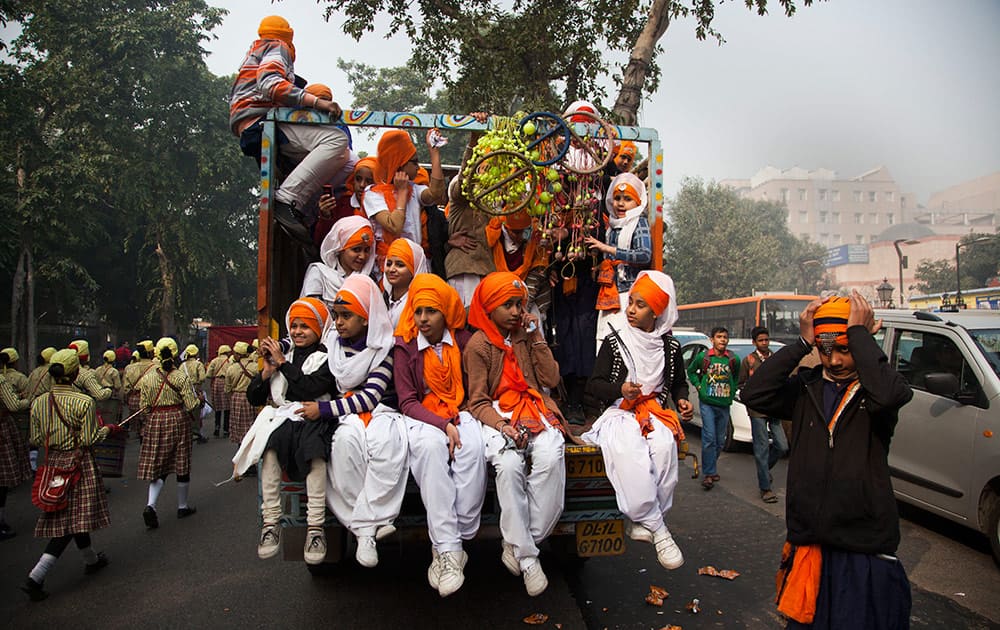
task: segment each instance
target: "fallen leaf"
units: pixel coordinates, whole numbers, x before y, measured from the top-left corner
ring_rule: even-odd
[[[532,625],[541,625],[547,622],[549,617],[547,614],[539,613],[534,613],[524,618],[523,621],[525,624]]]
[[[677,625],[667,625],[660,629],[661,630],[682,630],[682,627]]]
[[[651,605],[658,606],[663,606],[663,601],[662,597],[655,596],[657,594],[650,592],[645,598],[646,603]]]
[[[668,598],[668,592],[660,586],[650,585],[650,592],[661,598]]]
[[[741,574],[734,570],[725,569],[723,570],[719,570],[710,565],[698,569],[698,575],[705,575],[732,580],[739,576]]]

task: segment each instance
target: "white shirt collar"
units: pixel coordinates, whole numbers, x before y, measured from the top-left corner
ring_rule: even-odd
[[[417,336],[417,348],[419,352],[434,345],[430,343],[422,333],[418,331]],[[446,327],[441,342],[443,344],[453,345],[453,340],[449,330]]]

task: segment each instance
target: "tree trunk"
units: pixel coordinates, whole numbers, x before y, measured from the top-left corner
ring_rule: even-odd
[[[17,348],[20,337],[20,327],[24,294],[24,289],[26,273],[25,268],[25,254],[23,241],[18,255],[16,268],[12,282],[11,309],[11,330],[10,347]]]
[[[37,328],[35,318],[34,297],[35,281],[33,269],[32,243],[30,239],[26,245],[26,279],[25,330],[25,360],[24,367],[36,368],[35,361],[38,353],[37,344]]]
[[[176,325],[175,321],[176,311],[174,302],[175,284],[175,275],[159,239],[157,239],[156,253],[158,258],[161,280],[162,293],[160,307],[161,336],[176,335]]]
[[[657,43],[665,33],[670,23],[670,10],[674,0],[653,0],[645,26],[637,39],[623,73],[621,87],[612,111],[616,118],[616,122],[623,125],[636,125],[638,118],[638,110],[641,103],[642,89]]]

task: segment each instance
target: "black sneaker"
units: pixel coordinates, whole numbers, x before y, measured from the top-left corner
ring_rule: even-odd
[[[305,245],[315,246],[308,228],[302,221],[303,215],[295,208],[294,204],[288,204],[283,202],[275,201],[273,205],[272,212],[275,220],[287,234],[295,240]]]
[[[25,593],[29,596],[30,600],[34,602],[41,601],[48,597],[48,593],[43,590],[43,583],[39,583],[28,577],[20,588]]]
[[[155,509],[151,506],[147,505],[143,512],[143,519],[148,530],[149,529],[154,529],[158,528],[158,517]]]
[[[191,506],[186,507],[177,509],[177,518],[185,518],[194,515],[197,511],[196,507]]]
[[[84,571],[85,575],[91,575],[96,573],[108,566],[109,562],[107,558],[103,552],[97,552],[97,561],[93,563],[85,565]]]

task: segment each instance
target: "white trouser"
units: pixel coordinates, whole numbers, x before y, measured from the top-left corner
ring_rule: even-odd
[[[656,418],[651,418],[654,428],[644,439],[634,413],[611,406],[595,423],[592,429],[580,437],[601,447],[607,476],[615,490],[619,510],[631,520],[654,532],[663,526],[665,515],[672,506],[674,491],[678,481],[677,447],[672,432]]]
[[[439,553],[462,550],[462,540],[472,539],[478,531],[485,493],[486,471],[481,423],[467,412],[460,412],[458,427],[462,447],[454,451],[454,461],[449,462],[447,435],[435,426],[407,417],[406,421],[409,443],[409,461],[410,469],[420,489],[421,498],[426,510],[429,536],[434,549]]]
[[[263,456],[260,471],[262,494],[261,512],[265,524],[278,523],[282,514],[280,498],[281,469],[274,449],[267,449]],[[317,527],[324,526],[326,511],[326,463],[321,459],[314,459],[310,461],[311,468],[306,477],[307,509],[307,525]]]
[[[549,535],[559,520],[564,506],[565,490],[564,436],[559,430],[549,426],[541,432],[531,436],[524,451],[505,447],[506,441],[501,433],[484,425],[482,429],[487,460],[495,467],[497,495],[501,509],[499,525],[504,541],[513,546],[515,555],[524,570],[538,554],[537,544]],[[530,456],[531,464],[529,472],[525,459],[526,454]]]
[[[403,415],[379,404],[367,428],[359,416],[353,414],[343,417],[333,436],[328,472],[327,503],[339,521],[357,536],[374,536],[377,528],[392,523],[400,511],[407,480],[407,440]]]
[[[280,152],[298,164],[287,176],[275,194],[275,200],[290,204],[294,201],[300,211],[319,190],[322,184],[329,182],[349,159],[348,139],[343,131],[331,125],[313,125],[279,124],[279,128],[289,141],[279,147]]]
[[[468,308],[471,302],[475,289],[481,281],[483,276],[470,273],[460,273],[448,279],[448,284],[458,292],[464,306]]]

